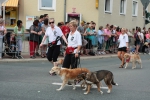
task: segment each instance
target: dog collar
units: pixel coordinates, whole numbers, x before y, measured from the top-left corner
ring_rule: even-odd
[[[130,62],[131,55],[127,60],[126,58],[126,62]]]

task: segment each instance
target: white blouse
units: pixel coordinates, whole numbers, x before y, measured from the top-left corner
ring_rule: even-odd
[[[49,42],[50,43],[54,41],[55,41],[58,36],[62,37],[63,34],[60,28],[56,26],[54,26],[54,30],[53,31],[51,27],[48,27],[46,30],[46,31],[45,35],[48,36]],[[60,45],[61,44],[60,39],[57,43],[57,45]]]
[[[69,34],[68,39],[68,47],[72,47],[77,48],[75,47],[82,46],[82,40],[81,35],[77,30],[74,32],[75,33],[71,35],[71,31]],[[74,53],[76,53],[76,49],[74,51]]]

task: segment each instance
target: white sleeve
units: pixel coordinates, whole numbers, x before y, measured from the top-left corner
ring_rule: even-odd
[[[50,33],[50,28],[49,27],[46,29],[45,36],[48,36],[49,31]]]
[[[57,26],[58,31],[58,35],[61,37],[63,35],[62,30],[58,27]]]
[[[127,42],[129,42],[128,35],[126,33],[125,37],[126,35],[125,40]]]
[[[139,37],[141,34],[139,31],[138,33]]]
[[[103,34],[99,29],[98,31],[98,35],[102,35]]]
[[[82,42],[81,35],[78,31],[77,38],[77,45],[80,46],[82,45]]]

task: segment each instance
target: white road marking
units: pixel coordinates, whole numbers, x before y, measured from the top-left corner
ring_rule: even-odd
[[[58,83],[55,82],[51,84],[55,85],[62,85],[62,83]],[[102,89],[108,89],[108,87],[99,87]],[[80,84],[76,84],[78,85],[74,85],[77,87],[81,87]],[[97,86],[95,85],[93,85],[92,88],[97,88]],[[73,86],[71,85],[65,84],[67,85],[65,86]]]

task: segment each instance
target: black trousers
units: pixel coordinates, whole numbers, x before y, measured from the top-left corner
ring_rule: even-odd
[[[55,45],[57,46],[49,47],[48,50],[47,55],[47,59],[50,61],[56,62],[60,52],[60,45]]]
[[[76,59],[74,54],[66,54],[63,65],[62,67],[65,68],[70,68],[71,65],[71,69],[77,68],[78,60],[80,58],[77,57]]]

